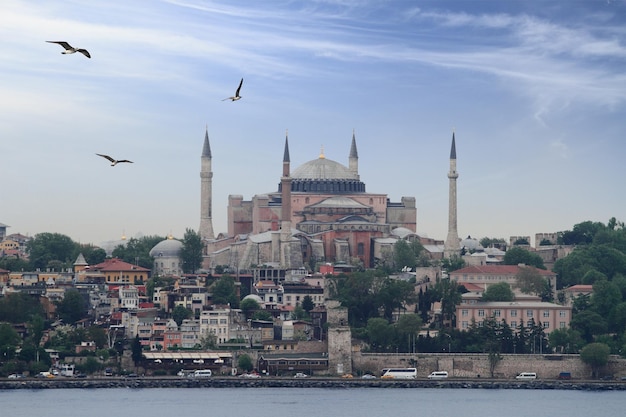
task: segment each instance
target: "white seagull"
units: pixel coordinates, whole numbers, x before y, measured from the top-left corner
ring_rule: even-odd
[[[110,161],[111,162],[111,166],[114,166],[119,163],[133,163],[132,161],[124,159],[122,160],[116,160],[113,158],[109,156],[104,154],[100,154],[96,153],[96,155],[100,156]]]
[[[70,45],[67,42],[63,41],[47,41],[45,42],[51,43],[55,43],[60,45],[66,50],[61,53],[64,54],[72,54],[78,52],[82,53],[84,55],[88,58],[91,58],[90,53],[85,49],[79,48],[75,48]]]
[[[243,80],[243,78],[242,78],[234,96],[229,97],[222,100],[223,101],[227,100],[236,101],[242,98],[240,95],[240,90],[242,86]]]

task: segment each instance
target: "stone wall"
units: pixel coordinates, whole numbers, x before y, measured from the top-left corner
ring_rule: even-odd
[[[490,377],[490,363],[488,354],[370,354],[355,352],[353,356],[353,370],[357,373],[364,373],[369,372],[379,375],[382,368],[397,367],[416,367],[418,371],[418,377],[425,377],[435,370],[448,371],[451,377],[465,378]],[[556,379],[561,372],[570,372],[573,379],[587,379],[591,377],[591,367],[581,361],[579,355],[511,355],[503,354],[494,369],[494,377],[504,379],[513,378],[521,372],[536,372],[539,378],[550,379]],[[626,375],[626,360],[615,356],[611,356],[608,364],[600,371],[600,375],[612,375],[619,378]]]

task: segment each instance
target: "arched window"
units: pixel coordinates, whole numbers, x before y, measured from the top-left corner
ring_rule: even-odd
[[[357,244],[357,255],[360,256],[364,256],[364,244],[362,242]]]

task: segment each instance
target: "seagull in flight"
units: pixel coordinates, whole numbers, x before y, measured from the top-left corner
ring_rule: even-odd
[[[51,43],[55,43],[60,45],[66,50],[61,53],[64,54],[72,54],[78,52],[82,53],[84,55],[88,58],[92,58],[89,52],[85,49],[72,47],[70,44],[64,41],[47,41],[45,42]]]
[[[133,163],[132,161],[124,159],[122,160],[116,160],[113,158],[109,156],[104,154],[100,154],[96,153],[96,155],[100,156],[110,161],[111,162],[111,166],[114,166],[118,164],[119,163]]]
[[[242,78],[234,96],[229,97],[222,100],[223,101],[227,100],[236,101],[242,98],[240,95],[240,90],[242,86],[243,80],[243,78]]]

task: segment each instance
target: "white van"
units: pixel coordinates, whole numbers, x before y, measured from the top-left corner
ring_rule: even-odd
[[[193,377],[196,378],[208,378],[212,376],[212,371],[208,369],[204,369],[206,370],[195,370],[193,374]]]
[[[533,380],[537,379],[537,374],[533,372],[523,372],[519,374],[516,377],[517,380]]]
[[[433,371],[428,377],[428,379],[443,379],[448,378],[448,372],[446,371]]]

